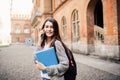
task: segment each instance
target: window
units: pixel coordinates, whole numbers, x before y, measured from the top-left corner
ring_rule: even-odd
[[[30,33],[29,25],[27,24],[25,24],[24,27],[24,33]]]
[[[55,0],[55,8],[57,8],[58,4],[57,0]]]
[[[30,33],[29,28],[24,28],[24,33]]]
[[[79,26],[80,28],[79,23],[79,19],[78,15],[79,17],[78,12],[77,10],[74,10],[72,14],[72,34],[73,38],[78,40],[79,38],[80,33],[79,28],[80,30]]]
[[[56,9],[59,5],[60,1],[59,0],[55,0],[55,7]]]
[[[67,40],[67,27],[66,18],[64,17],[62,17],[62,22],[61,20],[62,24],[61,23],[62,27],[62,36],[63,40]]]
[[[20,33],[20,26],[16,26],[15,29],[15,33]]]

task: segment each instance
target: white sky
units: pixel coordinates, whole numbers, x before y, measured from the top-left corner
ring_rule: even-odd
[[[11,0],[4,0],[0,0],[0,40],[1,38],[4,42],[5,40],[10,38],[11,26],[10,18],[10,14]],[[13,1],[12,6],[12,13],[25,14],[31,14],[32,8],[33,7],[32,0],[12,0]]]
[[[0,3],[0,22],[1,20],[0,29],[0,40],[2,37],[2,39],[9,35],[10,31],[10,12],[9,11],[10,7],[9,2],[10,4],[10,0],[1,0]]]
[[[30,14],[32,10],[32,6],[33,8],[32,4],[32,0],[13,0],[12,11],[14,13],[23,13]]]

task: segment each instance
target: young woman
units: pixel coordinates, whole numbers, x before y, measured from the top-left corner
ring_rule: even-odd
[[[57,21],[53,18],[47,18],[42,27],[42,30],[40,32],[40,46],[37,47],[37,51],[40,50],[46,49],[52,47],[53,43],[54,44],[56,48],[56,52],[59,63],[60,64],[50,66],[48,67],[45,66],[41,63],[36,60],[36,62],[35,60],[37,68],[41,71],[41,70],[46,70],[47,72],[47,74],[42,74],[42,72],[41,72],[41,76],[43,79],[44,80],[64,80],[64,76],[63,74],[65,73],[69,66],[69,61],[65,52],[65,50],[63,46],[64,44],[61,39],[59,31],[59,29]]]

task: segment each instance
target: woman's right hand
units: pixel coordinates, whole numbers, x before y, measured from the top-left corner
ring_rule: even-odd
[[[43,28],[42,30],[40,30],[39,34],[41,38],[42,34],[43,36],[45,32]]]
[[[41,31],[40,29],[39,36],[40,44],[43,40],[45,31],[44,30],[43,28]]]

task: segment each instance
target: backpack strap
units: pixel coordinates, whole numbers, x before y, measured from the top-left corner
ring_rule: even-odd
[[[68,49],[66,49],[65,45],[62,44],[65,50],[65,52],[67,56],[69,59],[69,60],[72,59],[71,53],[73,53]],[[53,48],[54,47],[56,53],[56,49],[55,42],[57,40],[54,40],[52,44]],[[68,52],[69,51],[71,52]],[[67,55],[67,53],[68,53],[68,54]]]
[[[64,44],[62,44],[65,50],[65,52],[67,56],[71,66],[76,66],[74,64],[72,52],[67,48],[66,48]],[[56,53],[56,49],[55,42],[57,40],[54,40],[52,45],[54,48]],[[59,62],[58,58],[57,57],[58,62]],[[57,54],[55,55],[57,56]]]

